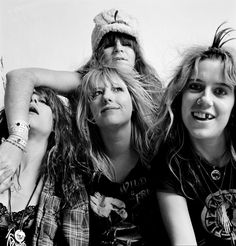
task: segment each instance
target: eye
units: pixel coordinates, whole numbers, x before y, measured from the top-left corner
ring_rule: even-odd
[[[125,46],[132,47],[132,41],[130,40],[122,40],[121,43],[124,47]]]
[[[104,44],[104,49],[112,47],[115,45],[115,42],[110,40],[108,41]]]
[[[217,88],[215,88],[214,93],[219,96],[223,96],[228,94],[227,90],[225,88],[219,87]]]
[[[115,92],[120,92],[125,90],[121,87],[114,87],[111,89]]]
[[[38,101],[41,103],[46,104],[44,105],[49,105],[48,101],[44,98],[40,98]]]
[[[89,98],[91,101],[94,100],[99,96],[103,94],[103,91],[101,90],[96,90],[92,92]]]
[[[104,47],[104,49],[105,49],[115,46],[112,44],[106,44]]]
[[[193,92],[199,92],[203,90],[204,88],[204,87],[201,83],[195,82],[190,82],[188,86],[188,89]]]

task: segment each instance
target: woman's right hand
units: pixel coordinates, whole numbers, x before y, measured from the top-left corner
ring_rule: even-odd
[[[12,181],[12,178],[19,166],[20,165],[23,153],[18,147],[13,145],[13,144],[7,142],[3,142],[0,146],[0,193],[1,193],[8,189],[12,184],[11,179]]]

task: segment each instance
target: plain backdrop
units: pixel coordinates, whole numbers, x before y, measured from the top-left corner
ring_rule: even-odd
[[[223,22],[227,22],[226,26],[236,29],[236,0],[132,0],[16,0],[0,0],[0,55],[3,59],[4,68],[3,74],[13,69],[24,67],[40,67],[58,70],[75,70],[88,60],[91,54],[91,33],[94,25],[93,20],[94,16],[103,10],[113,8],[119,8],[136,17],[139,25],[140,35],[144,53],[148,62],[154,66],[165,83],[168,83],[170,77],[183,51],[187,47],[199,44],[210,45],[216,28]],[[4,90],[1,82],[0,87],[0,106],[3,106],[3,100]],[[236,47],[235,39],[230,45]],[[236,32],[231,35],[236,36]]]

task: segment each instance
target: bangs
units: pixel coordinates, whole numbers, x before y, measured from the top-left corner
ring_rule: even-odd
[[[46,105],[48,105],[51,109],[52,110],[54,115],[56,114],[56,112],[64,106],[64,102],[60,98],[53,90],[47,87],[37,87],[34,91],[33,93],[37,95],[42,99],[45,101]]]
[[[46,88],[40,87],[39,87],[35,89],[34,90],[33,94],[38,95],[40,99],[44,99],[45,103],[52,109],[53,109],[55,99],[53,93],[52,95],[51,91]]]
[[[225,84],[230,86],[231,87],[235,87],[236,85],[236,77],[234,65],[234,62],[231,56],[228,56],[226,52],[222,51],[221,55],[211,54],[211,56],[205,57],[199,57],[198,60],[197,58],[193,67],[192,74],[195,73],[194,80],[197,78],[198,74],[198,67],[200,63],[201,62],[208,59],[211,60],[219,60],[223,65],[222,73],[223,73],[224,78],[224,82]]]
[[[40,99],[44,99],[47,104],[49,105],[49,98],[50,98],[48,94],[47,94],[45,90],[38,88],[34,90],[33,94],[37,95],[37,97],[38,95]]]
[[[135,48],[137,44],[136,39],[134,37],[124,33],[116,32],[110,32],[106,34],[105,34],[100,43],[98,47],[102,47],[105,48],[109,46],[114,46],[117,39],[119,39],[122,45],[126,45],[129,44],[131,48]]]
[[[116,81],[118,79],[123,81],[123,79],[115,70],[107,68],[108,69],[94,70],[90,71],[84,78],[85,80],[83,84],[83,90],[85,93],[85,95],[83,95],[89,99],[91,95],[95,90],[101,86],[101,83],[105,84],[117,85]],[[126,84],[125,81],[124,84]]]

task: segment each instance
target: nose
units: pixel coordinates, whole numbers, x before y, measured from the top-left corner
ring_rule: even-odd
[[[114,52],[123,52],[123,46],[119,39],[118,39],[115,41]]]
[[[107,89],[109,88],[105,89],[105,90],[103,94],[103,101],[105,104],[112,101],[113,99],[113,94],[111,90],[112,89]]]
[[[38,103],[38,99],[37,95],[33,94],[31,98],[31,101],[29,102],[33,102],[37,104]]]
[[[213,106],[213,97],[212,93],[208,91],[203,91],[205,92],[201,95],[202,96],[198,98],[196,102],[197,104],[202,106],[203,107],[207,107],[205,108]]]

